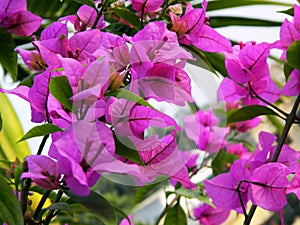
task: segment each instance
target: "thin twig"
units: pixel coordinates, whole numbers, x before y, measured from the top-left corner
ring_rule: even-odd
[[[170,204],[166,204],[166,206],[162,213],[161,213],[159,217],[156,221],[155,225],[159,225],[160,222],[166,214],[171,207],[177,202],[180,197],[181,196],[177,194],[173,200],[172,200]]]
[[[54,216],[55,216],[55,209],[52,210],[51,209],[46,217],[45,222],[44,220],[44,225],[49,225],[49,224]],[[63,194],[63,191],[61,190],[59,190],[53,203],[58,203],[60,200]]]
[[[250,93],[254,94],[254,97],[258,99],[266,104],[272,108],[279,112],[286,117],[288,116],[288,113],[285,112],[273,104],[264,99],[258,95],[252,87],[250,82],[248,82],[248,85],[250,89]],[[285,118],[284,118],[278,114],[276,115],[285,120]]]
[[[271,161],[274,162],[276,162],[277,161],[283,146],[285,142],[291,127],[295,122],[296,115],[300,102],[300,96],[299,94],[296,100],[290,113],[288,114],[286,122],[282,133],[278,141],[278,145],[277,146],[274,154]],[[248,217],[245,219],[244,224],[245,225],[250,225],[252,219],[255,213],[257,207],[256,205],[252,205],[248,214]]]
[[[52,190],[47,190],[43,195],[33,215],[33,219],[36,220],[37,220],[40,212],[45,203],[49,196]]]

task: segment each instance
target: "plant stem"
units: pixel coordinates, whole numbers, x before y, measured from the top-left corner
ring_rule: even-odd
[[[300,94],[299,94],[295,102],[291,111],[287,116],[286,122],[282,133],[278,141],[278,146],[277,144],[276,150],[272,158],[271,162],[275,162],[277,161],[283,146],[285,142],[291,127],[295,121],[296,117],[297,110],[299,106],[300,102]],[[252,205],[248,214],[248,216],[245,220],[244,225],[248,225],[250,224],[255,212],[257,207],[256,205]]]
[[[272,159],[272,162],[276,162],[278,158],[282,148],[285,142],[291,127],[295,121],[296,117],[297,110],[300,103],[300,94],[299,94],[296,100],[290,113],[291,114],[288,114],[285,126],[284,127],[283,131],[278,141],[278,144],[275,152]]]
[[[160,222],[166,214],[171,207],[177,202],[180,197],[180,195],[176,195],[174,199],[172,200],[170,204],[167,204],[165,208],[162,213],[161,213],[159,217],[156,221],[155,225],[159,225]]]
[[[50,194],[52,190],[47,190],[43,195],[33,215],[33,219],[36,220],[37,220],[40,212],[42,208]]]
[[[44,225],[49,225],[51,221],[54,216],[55,210],[53,209],[54,210],[50,210],[44,222]],[[63,191],[61,190],[59,190],[53,203],[58,203],[60,200],[63,194]]]
[[[45,135],[42,140],[38,150],[37,155],[41,155],[42,152],[46,142],[49,137],[49,133],[48,135]]]
[[[25,178],[21,183],[21,197],[20,201],[21,207],[23,214],[24,216],[27,210],[28,196],[29,189],[31,184],[31,179],[29,178]],[[26,159],[23,164],[23,172],[28,172],[28,167]]]
[[[92,29],[95,29],[98,23],[98,22],[102,15],[105,7],[108,1],[108,0],[104,1],[103,0],[103,4],[99,12],[98,13],[93,25],[92,24]]]
[[[250,82],[248,82],[249,90],[250,88],[250,93],[254,94],[254,97],[258,99],[272,108],[279,112],[283,115],[287,117],[288,115],[288,114],[273,104],[262,98],[258,95],[252,87]],[[285,120],[283,117],[277,114],[277,116]]]

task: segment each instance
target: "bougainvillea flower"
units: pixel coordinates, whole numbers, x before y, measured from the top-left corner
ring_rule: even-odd
[[[158,40],[170,42],[178,43],[178,41],[176,33],[171,31],[167,29],[167,27],[166,23],[162,22],[151,22],[146,25],[143,29],[139,31],[132,37],[128,37],[124,35],[125,39],[131,43],[141,41],[150,40],[148,41],[154,40]]]
[[[287,187],[286,192],[287,194],[292,193],[293,193],[298,197],[296,198],[300,199],[300,168],[298,164],[298,167],[295,173],[293,178],[290,182],[289,186]]]
[[[11,90],[6,90],[2,88],[0,88],[0,92],[2,93],[9,94],[13,94],[18,96],[27,101],[28,101],[28,93],[30,89],[29,87],[25,86],[19,86]]]
[[[79,121],[72,124],[73,128],[67,129],[61,137],[53,143],[53,145],[55,151],[53,155],[50,151],[51,157],[56,155],[61,173],[65,175],[66,182],[71,190],[78,195],[88,195],[90,191],[90,187],[94,185],[101,175],[92,168],[97,165],[101,159],[101,152],[106,151],[113,155],[115,147],[111,131],[107,126],[100,122],[94,123],[83,121]]]
[[[153,179],[159,175],[166,175],[172,178],[174,181],[179,182],[187,189],[196,189],[196,185],[190,181],[187,168],[185,164],[187,162],[183,162],[181,158],[179,158],[177,145],[176,142],[176,132],[173,130],[172,132],[160,140],[159,140],[157,136],[152,136],[144,140],[135,140],[134,142],[139,153],[146,167],[140,167],[143,175]]]
[[[251,167],[252,170],[266,163],[271,163],[276,150],[277,145],[274,144],[275,140],[277,139],[276,136],[267,132],[260,132],[259,136],[259,140],[260,148],[257,148],[250,163]],[[300,157],[300,154],[289,146],[285,144],[284,144],[277,160],[277,162],[279,162],[286,166],[291,172],[296,172],[296,171],[298,167],[298,161]]]
[[[226,151],[231,154],[233,154],[237,156],[242,159],[248,159],[251,155],[251,154],[248,149],[244,147],[243,143],[238,143],[234,144],[231,144],[226,147]]]
[[[92,104],[97,100],[102,98],[107,89],[109,85],[110,79],[110,65],[107,57],[97,60],[90,64],[82,76],[75,94],[72,99],[76,107],[81,107],[77,104],[82,104],[83,103],[88,106]]]
[[[175,128],[173,129],[179,130],[181,129],[177,124],[175,120],[169,116],[161,112],[145,106],[139,105],[137,105],[131,109],[129,116],[129,122],[131,130],[132,130],[133,134],[142,139],[144,137],[144,133],[147,128],[151,126],[162,128],[170,127],[171,126]]]
[[[132,4],[132,8],[136,11],[137,11],[140,16],[143,12],[144,15],[148,13],[153,12],[159,9],[162,4],[163,4],[164,0],[131,0]]]
[[[288,81],[281,90],[281,92],[280,93],[287,96],[297,96],[300,92],[300,73],[299,71],[295,69],[290,75],[290,79]]]
[[[233,53],[225,53],[225,65],[229,75],[235,82],[242,84],[249,82],[254,82],[259,80],[264,77],[269,76],[269,70],[268,66],[267,59],[270,54],[270,50],[272,45],[265,43],[256,44],[253,42],[249,42],[245,43],[239,43],[239,45],[234,46],[233,49],[234,49]]]
[[[191,95],[191,82],[189,76],[181,69],[171,65],[158,63],[153,66],[148,72],[145,76],[136,80],[132,85],[137,85],[140,92],[142,92],[146,99],[154,98],[158,101],[164,101],[175,104],[184,106],[186,102],[194,102],[194,101]],[[137,72],[132,69],[131,70],[132,77],[137,77]]]
[[[26,86],[19,86],[16,88],[12,90],[8,91],[9,90],[0,89],[0,92],[11,94],[14,94],[22,98],[30,103],[31,111],[31,121],[34,122],[41,122],[46,121],[50,118],[47,109],[48,102],[48,98],[50,94],[48,86],[49,86],[49,82],[52,76],[59,75],[57,72],[51,72],[50,69],[44,72],[39,74],[34,77],[34,83],[32,87],[30,88]],[[54,98],[51,100],[56,101]]]
[[[213,201],[214,205],[215,205],[220,208],[229,210],[233,209],[237,209],[237,211],[242,212],[241,207],[241,205],[237,190],[236,190],[238,183],[237,184],[231,174],[221,174],[217,176],[210,180],[205,180],[204,182],[206,191],[208,195]],[[241,192],[244,202],[248,199],[247,194],[248,193]]]
[[[59,21],[67,21],[71,22],[74,26],[75,30],[80,32],[81,31],[87,30],[88,28],[92,28],[95,22],[97,15],[97,13],[95,9],[91,7],[86,5],[82,5],[78,10],[77,12],[77,16],[75,15],[70,15],[59,19]],[[102,14],[94,28],[101,29],[105,28],[104,17]]]
[[[27,157],[26,160],[28,164],[29,171],[24,173],[22,173],[22,177],[20,178],[30,178],[38,185],[47,190],[58,189],[60,182],[60,178],[61,176],[59,166],[55,161],[46,156],[40,155],[33,155]]]
[[[79,32],[73,35],[69,40],[69,51],[72,51],[68,53],[73,55],[71,57],[81,62],[89,63],[90,58],[93,62],[96,58],[94,58],[93,53],[100,47],[101,43],[101,32],[98,30],[86,30],[88,31]]]
[[[203,225],[217,225],[221,224],[226,221],[226,220],[229,216],[230,212],[230,210],[226,210],[218,208],[213,208],[212,206],[205,204],[202,205],[202,206],[195,208],[194,209],[194,215],[197,220],[199,220],[200,224]]]
[[[187,4],[185,14],[181,18],[175,15],[174,13],[170,12],[170,17],[172,22],[172,26],[171,30],[176,32],[178,36],[179,42],[182,44],[188,45],[192,44],[202,50],[210,52],[231,52],[232,50],[231,44],[229,40],[224,37],[217,32],[206,24],[208,18],[205,16],[207,5],[207,1],[204,0],[202,3],[202,9],[194,9],[190,3]]]
[[[264,105],[266,104],[258,99],[257,99],[253,91],[260,97],[270,102],[274,102],[280,98],[280,92],[274,81],[270,77],[266,77],[256,82],[250,83],[251,87],[250,89],[249,84],[243,85],[239,84],[228,78],[224,78],[221,83],[217,91],[218,101],[224,101],[227,103],[234,102],[238,100],[242,100],[244,104],[249,105],[253,105],[257,104]]]
[[[179,41],[184,44],[190,44],[198,41],[198,34],[204,25],[205,21],[205,16],[207,5],[207,1],[203,1],[202,5],[202,9],[194,9],[190,3],[187,4],[185,13],[181,18],[170,12],[170,16],[172,23],[172,28],[171,30],[176,32],[179,37]]]
[[[199,156],[199,154],[189,152],[185,151],[186,152],[181,151],[178,151],[178,158],[181,159],[182,162],[185,163],[185,166],[188,171],[192,171],[193,172],[197,170],[197,160]],[[177,180],[171,177],[170,179],[170,183],[174,186],[176,186],[177,182]],[[186,173],[187,175],[185,168],[184,170],[180,170],[183,171],[180,173]]]
[[[146,40],[144,41],[134,42],[131,49],[130,54],[130,60],[132,68],[137,72],[138,78],[144,77],[149,70],[154,67],[155,63],[160,63],[169,64],[169,65],[182,67],[187,60],[192,59],[192,55],[176,43],[157,40],[158,41],[154,40],[150,41]],[[180,64],[179,62],[185,62]]]
[[[247,167],[247,160],[236,160],[231,167],[230,173],[225,174],[221,174],[217,176],[210,180],[205,180],[204,182],[205,186],[208,196],[212,199],[214,204],[222,209],[233,209],[238,212],[242,213],[242,209],[241,202],[242,201],[245,207],[248,200],[248,192],[249,184],[245,182],[239,183],[243,180],[248,180],[250,176],[250,173]],[[240,185],[239,189],[241,200],[239,196],[238,191],[238,185]]]
[[[287,177],[291,172],[287,168],[286,166],[280,163],[269,163],[261,166],[255,169],[252,174],[250,180],[251,181],[250,186],[251,190],[250,193],[250,197],[253,203],[254,204],[259,206],[267,210],[274,211],[279,211],[285,206],[287,202],[285,194],[285,190],[289,184]]]
[[[27,10],[27,1],[25,0],[3,0],[0,4],[0,26],[2,27],[9,32],[16,35],[25,36],[29,36],[33,34],[39,27],[42,21],[42,18],[28,11]]]
[[[289,46],[295,41],[300,40],[300,8],[298,5],[294,4],[294,20],[295,21],[291,22],[286,19],[284,21],[281,27],[280,32],[280,44],[279,48],[283,49],[283,52],[281,57],[282,59],[286,59],[286,52]]]
[[[218,127],[218,118],[214,114],[212,110],[208,112],[202,111],[204,110],[199,110],[195,115],[191,115],[185,116],[183,120],[186,133],[189,138],[194,141],[199,149],[207,151],[211,153],[219,151],[226,143],[225,138],[229,131],[228,127],[226,128]]]
[[[252,129],[257,126],[261,123],[261,119],[258,117],[256,117],[250,120],[243,121],[234,123],[231,123],[229,126],[234,129],[238,130],[240,132],[247,132],[247,131]],[[239,101],[234,102],[234,101],[226,104],[226,110],[228,111],[242,108],[241,102]]]

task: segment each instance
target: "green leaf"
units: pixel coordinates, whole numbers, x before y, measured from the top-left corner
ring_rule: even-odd
[[[196,47],[192,45],[181,45],[186,49],[187,49],[192,53],[193,57],[197,59],[196,61],[192,60],[189,60],[188,63],[205,69],[216,74],[217,75],[215,68],[212,65],[208,59],[201,50],[200,50]]]
[[[231,165],[238,157],[235,155],[228,153],[225,149],[221,149],[223,150],[220,150],[215,158],[212,162],[213,175],[215,176],[219,174],[224,173],[229,171],[229,169],[228,165]]]
[[[64,202],[60,202],[58,203],[54,203],[48,207],[43,209],[44,210],[62,210],[66,212],[72,216],[73,216],[73,212],[72,209],[69,204],[68,204]]]
[[[207,58],[210,63],[223,77],[227,77],[229,76],[225,66],[225,56],[222,54],[215,53],[209,52],[204,52],[204,54]]]
[[[114,134],[114,139],[116,148],[116,154],[124,157],[138,164],[143,166],[145,165],[140,156],[133,143],[129,138],[125,137],[119,137]]]
[[[23,130],[16,114],[9,100],[6,95],[0,93],[0,110],[2,118],[8,118],[3,120],[2,129],[0,133],[0,158],[8,160],[13,161],[17,158],[22,159],[30,154],[30,151],[27,142],[17,143],[18,137],[22,137],[24,135]]]
[[[15,43],[12,38],[11,34],[8,33],[5,29],[0,26],[0,50],[1,48],[0,55],[0,62],[5,70],[9,73],[14,81],[17,81],[17,53],[13,50],[16,48]]]
[[[139,187],[136,192],[134,198],[134,204],[136,205],[146,199],[149,195],[149,193],[151,193],[159,187],[161,187],[164,183],[165,182],[160,182],[156,183],[155,181],[155,183],[143,186],[144,187]]]
[[[57,18],[62,17],[68,15],[76,14],[76,12],[81,5],[82,4],[80,4],[74,0],[61,0],[63,1],[57,0],[50,1],[48,0],[30,0],[28,1],[27,2],[27,9],[35,14],[39,15],[45,19],[49,20],[49,22],[58,20],[57,19]],[[90,0],[85,2],[88,4],[91,4],[89,3],[93,0]]]
[[[218,10],[228,8],[238,7],[242,6],[255,5],[275,5],[288,6],[292,6],[292,4],[284,3],[284,2],[265,0],[240,0],[242,1],[234,0],[216,0],[218,1],[213,1],[209,2],[207,10],[208,11]],[[200,3],[199,5],[195,5],[194,7],[201,7]]]
[[[49,85],[49,89],[52,95],[64,106],[71,111],[72,111],[72,104],[70,100],[69,100],[72,96],[73,94],[72,89],[66,76],[56,76],[58,77],[53,77],[50,81]]]
[[[124,19],[135,27],[135,29],[139,30],[143,27],[141,27],[141,23],[139,17],[135,15],[135,14],[131,12],[126,9],[118,8],[110,8],[111,12],[112,11],[120,17]]]
[[[293,67],[287,63],[285,63],[284,66],[284,73],[286,81],[287,81],[290,76],[291,73],[294,69],[294,67]]]
[[[112,205],[111,205],[114,209],[114,210],[125,218],[127,218],[125,219],[129,222],[127,223],[130,224],[130,220],[126,213],[122,210],[116,206]],[[131,225],[133,225],[132,223]]]
[[[23,163],[19,164],[14,170],[14,174],[13,172],[14,175],[15,181],[15,187],[17,188],[20,182],[20,178],[22,174],[23,170]]]
[[[10,225],[23,225],[24,223],[23,217],[19,202],[18,201],[16,197],[13,193],[12,190],[6,182],[2,176],[0,176],[0,219]]]
[[[292,7],[286,10],[279,11],[277,12],[282,13],[292,16],[294,16],[294,7]]]
[[[34,127],[27,132],[18,142],[19,142],[35,137],[48,135],[55,132],[62,131],[64,130],[55,125],[49,123],[38,126]]]
[[[175,193],[181,196],[191,199],[197,199],[208,204],[212,206],[214,206],[208,196],[204,195],[202,191],[198,190],[191,190],[182,187],[176,190],[175,189]]]
[[[121,98],[129,100],[133,102],[136,102],[137,104],[147,106],[153,108],[146,100],[130,91],[129,91],[125,89],[119,89],[119,90],[111,92],[106,93],[105,95],[108,96],[113,96],[119,99]]]
[[[69,196],[70,198],[79,203],[80,203],[88,209],[95,215],[106,225],[113,225],[117,223],[116,218],[115,210],[114,209],[106,199],[101,195],[91,190],[90,195],[88,196],[79,196],[75,194],[68,190],[64,190],[65,194]]]
[[[300,40],[292,43],[289,47],[287,51],[287,61],[288,63],[299,71],[300,71]]]
[[[281,26],[282,24],[282,22],[271,21],[267,20],[257,19],[248,18],[240,17],[220,16],[216,16],[214,17],[210,17],[209,22],[211,27],[216,28],[220,27],[233,26],[269,26],[267,27],[274,26]]]
[[[37,72],[35,73],[30,75],[23,79],[18,85],[19,86],[26,86],[30,88],[33,86],[34,82],[34,77],[40,74],[41,74],[41,72]]]
[[[0,132],[2,129],[2,121],[1,112],[0,115]]]
[[[94,7],[94,3],[93,0],[73,0],[81,4],[90,5],[88,6]]]
[[[249,120],[261,115],[277,115],[273,110],[267,107],[259,105],[252,105],[250,106],[244,106],[244,107],[239,109],[228,116],[227,120],[227,124],[232,123],[244,121]]]
[[[187,225],[187,219],[186,215],[184,211],[178,202],[176,205],[169,210],[166,216],[164,223],[164,225]]]

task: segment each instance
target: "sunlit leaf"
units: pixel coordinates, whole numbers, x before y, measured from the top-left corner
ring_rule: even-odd
[[[287,63],[285,63],[284,66],[284,73],[286,81],[287,81],[290,76],[291,73],[294,69],[294,67],[293,67]]]
[[[56,132],[60,131],[64,131],[62,129],[55,125],[47,123],[39,126],[34,127],[27,132],[18,142],[20,142],[34,137],[43,136]]]
[[[252,105],[250,106],[245,106],[239,109],[233,113],[229,115],[229,116],[227,119],[227,124],[232,123],[244,121],[252,119],[258,116],[265,115],[277,115],[273,110],[267,107],[259,105]]]
[[[13,193],[12,190],[6,182],[2,176],[0,176],[0,220],[10,225],[22,225],[24,224],[23,217],[19,202],[18,201],[16,197]]]
[[[204,195],[202,191],[198,190],[191,190],[182,187],[176,190],[175,189],[175,193],[181,196],[191,199],[197,199],[202,202],[204,202],[212,206],[214,206],[208,196]]]
[[[72,89],[66,76],[58,76],[57,77],[53,77],[50,81],[49,85],[49,89],[52,95],[64,106],[71,111],[72,109],[72,104],[70,100],[69,100],[72,96],[73,94]]]
[[[124,19],[131,24],[137,29],[141,29],[141,23],[139,18],[133,13],[125,9],[117,8],[110,8],[111,12],[112,11],[120,17]]]
[[[48,207],[43,209],[44,210],[61,210],[66,212],[70,214],[71,215],[73,215],[73,213],[72,209],[69,204],[68,204],[64,202],[60,202],[58,203],[54,203]]]
[[[153,182],[155,183],[151,184],[141,187],[138,188],[135,194],[134,199],[134,203],[137,204],[141,202],[146,199],[149,195],[149,193],[153,192],[155,190],[159,187],[161,187],[162,184],[163,186],[163,182]]]
[[[93,0],[73,0],[81,4],[89,5],[89,6],[93,7],[94,5],[94,4]]]
[[[223,77],[227,77],[229,76],[225,66],[225,58],[223,54],[214,53],[210,52],[204,52],[204,54],[207,58],[210,63]]]
[[[164,225],[187,225],[187,219],[186,215],[184,211],[178,202],[177,204],[170,209],[167,214],[164,223]]]
[[[214,159],[212,163],[212,167],[214,176],[218,175],[219,174],[224,173],[229,171],[229,169],[228,165],[231,165],[238,157],[235,155],[231,154],[227,152],[225,151],[227,150],[221,149],[223,150],[219,151],[217,155]]]
[[[75,194],[68,190],[64,190],[65,194],[67,194],[70,198],[86,207],[91,212],[95,215],[106,225],[112,225],[116,224],[116,215],[114,209],[106,199],[101,195],[93,191],[91,191],[89,196],[79,196]]]
[[[13,174],[14,174],[15,183],[15,187],[17,188],[20,182],[20,178],[22,174],[23,170],[23,163],[22,163],[18,165],[17,165],[15,169],[14,170]]]
[[[17,116],[9,100],[4,94],[0,94],[0,109],[1,115],[3,119],[2,124],[2,130],[0,133],[0,158],[5,160],[14,161],[17,157],[21,160],[26,156],[30,155],[30,151],[27,142],[24,142],[16,144],[18,138],[23,136],[24,133]]]
[[[287,59],[288,63],[299,71],[300,71],[300,41],[294,41],[289,47],[287,51]]]
[[[278,11],[278,12],[286,14],[292,16],[294,16],[294,7],[292,7],[286,10]]]
[[[153,108],[146,100],[139,96],[135,94],[134,93],[124,89],[119,89],[119,90],[111,92],[106,93],[105,95],[108,96],[113,96],[119,99],[121,98],[129,100],[133,102],[135,102],[141,105],[147,106]]]
[[[133,143],[129,138],[125,137],[117,137],[114,133],[114,139],[116,147],[116,154],[124,157],[140,165],[145,165],[140,156]]]

